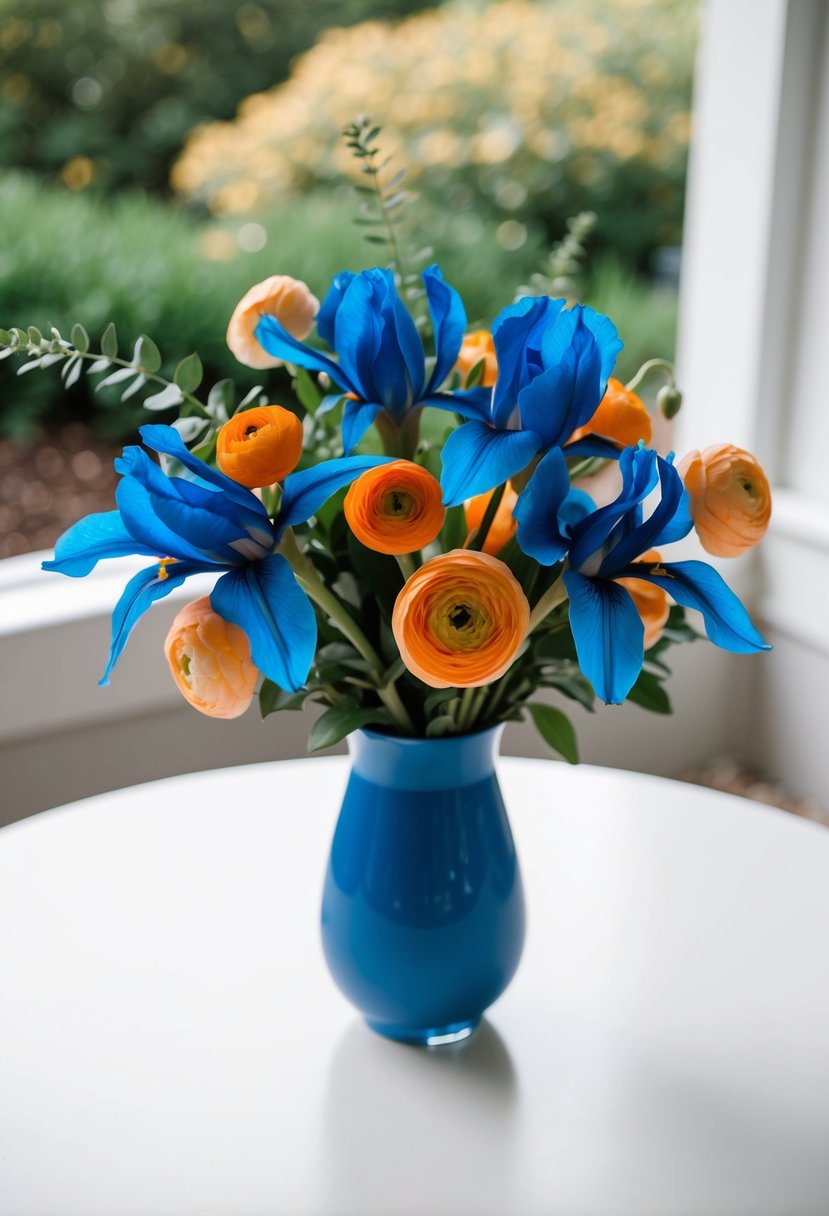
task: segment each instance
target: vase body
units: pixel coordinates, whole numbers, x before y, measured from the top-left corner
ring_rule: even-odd
[[[391,1038],[429,1045],[457,1040],[473,1032],[484,1010],[503,992],[518,966],[524,938],[524,901],[517,856],[494,768],[501,726],[477,734],[437,740],[396,738],[361,730],[349,737],[352,768],[332,844],[323,893],[322,940],[328,966],[341,991],[359,1009],[372,1029]]]

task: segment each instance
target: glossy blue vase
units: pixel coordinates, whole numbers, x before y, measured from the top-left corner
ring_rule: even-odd
[[[517,967],[523,947],[525,919],[522,885],[516,853],[494,766],[502,725],[476,734],[443,739],[403,739],[362,730],[349,736],[352,769],[335,832],[325,882],[322,907],[322,940],[327,963],[339,988],[378,1033],[397,1040],[431,1046],[463,1039],[474,1031],[485,1009],[505,990]]]

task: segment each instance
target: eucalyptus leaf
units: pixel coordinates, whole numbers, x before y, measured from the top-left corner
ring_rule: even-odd
[[[71,341],[78,352],[83,353],[88,352],[90,344],[89,336],[83,325],[79,323],[75,323],[72,327],[71,332]]]
[[[309,753],[334,746],[355,730],[371,725],[389,725],[393,723],[393,718],[389,711],[383,707],[359,707],[348,698],[344,698],[321,715],[311,729],[308,744]]]
[[[147,382],[147,376],[143,373],[139,373],[134,380],[132,384],[128,386],[122,394],[121,398],[122,402],[126,401],[138,392]]]
[[[161,391],[146,398],[143,403],[144,408],[153,411],[158,411],[170,408],[180,404],[183,399],[181,388],[174,384],[168,384]]]
[[[262,386],[257,385],[252,388],[242,399],[234,411],[234,415],[259,405],[264,391]]]
[[[95,391],[98,392],[107,387],[113,386],[133,377],[136,375],[136,369],[132,367],[126,368],[119,368],[112,372],[99,382],[95,387]]]
[[[235,385],[232,379],[226,378],[215,383],[211,388],[208,395],[206,408],[209,414],[218,421],[223,423],[228,420],[233,405],[235,394]]]
[[[175,385],[185,393],[192,393],[198,388],[203,377],[203,370],[201,361],[197,353],[193,352],[180,361],[175,369],[173,379]]]
[[[560,754],[568,763],[575,764],[579,762],[578,749],[574,730],[567,716],[561,711],[553,707],[540,703],[529,703],[526,707],[529,711],[535,726],[542,738],[552,749]]]
[[[138,365],[146,372],[152,374],[158,371],[162,363],[162,359],[159,349],[153,340],[146,335],[142,334],[137,341],[133,358],[133,362]]]
[[[43,336],[40,330],[35,326],[33,325],[28,327],[27,333],[28,339],[30,344],[37,346],[41,345],[43,341]]]
[[[323,393],[306,370],[298,367],[296,372],[295,383],[295,389],[298,400],[308,412],[314,414],[323,398]]]
[[[101,350],[103,355],[108,359],[113,359],[117,357],[118,353],[118,344],[116,328],[112,321],[106,327],[101,338]]]
[[[65,369],[62,369],[62,375],[65,370],[64,381],[66,388],[71,388],[79,380],[82,370],[82,360],[77,358],[68,361]]]

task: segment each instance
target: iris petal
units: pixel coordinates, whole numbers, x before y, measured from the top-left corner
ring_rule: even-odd
[[[713,643],[734,653],[751,653],[771,649],[753,625],[742,603],[717,572],[705,563],[697,561],[668,563],[655,569],[665,570],[665,575],[657,574],[641,562],[627,569],[628,574],[661,587],[680,605],[697,610],[702,614],[707,635]]]
[[[311,371],[325,371],[336,384],[340,385],[347,391],[360,395],[359,387],[350,382],[348,375],[339,364],[295,338],[272,316],[266,315],[260,319],[255,331],[255,337],[268,353]]]
[[[449,436],[442,450],[443,471],[441,479],[445,506],[458,505],[466,499],[486,492],[526,467],[538,450],[540,443],[538,435],[531,431],[502,431],[475,420],[462,424]]]
[[[350,455],[383,407],[376,403],[356,402],[348,400],[345,404],[342,421],[342,433],[343,445],[346,455]]]
[[[56,543],[54,560],[42,562],[42,570],[57,572],[73,577],[82,577],[90,573],[99,560],[131,555],[158,556],[158,550],[143,544],[132,536],[125,527],[119,510],[102,513],[92,514],[80,520],[61,535]]]
[[[166,596],[192,574],[205,571],[208,567],[203,563],[181,562],[166,567],[164,578],[160,577],[160,570],[157,564],[137,573],[127,584],[113,611],[111,644],[108,661],[99,685],[108,686],[113,668],[125,647],[133,627],[154,602]]]
[[[553,448],[540,462],[513,508],[513,516],[518,522],[516,538],[522,551],[543,565],[553,565],[564,557],[569,546],[569,538],[560,530],[559,513],[570,490],[569,476],[565,459],[559,448]]]
[[[304,522],[312,516],[335,491],[347,485],[363,472],[382,464],[391,462],[394,457],[360,455],[330,460],[288,476],[283,483],[283,495],[277,525],[280,534],[289,526]]]
[[[634,525],[640,522],[641,502],[657,485],[659,477],[656,452],[643,447],[629,448],[622,450],[619,463],[623,481],[622,489],[616,500],[594,512],[574,533],[574,543],[571,549],[571,565],[578,570],[596,553],[600,551],[611,533],[629,512],[637,512]]]
[[[642,669],[644,658],[644,625],[631,596],[624,588],[613,582],[589,578],[571,570],[564,573],[563,577],[570,601],[570,620],[580,668],[591,683],[597,695],[606,703],[617,704],[624,701]]]
[[[437,264],[425,269],[422,276],[432,321],[436,356],[435,365],[425,391],[427,395],[435,391],[446,379],[455,365],[460,351],[467,322],[466,312],[459,294],[445,281]]]
[[[268,516],[263,504],[251,491],[207,464],[189,451],[177,431],[172,427],[161,425],[147,425],[140,428],[139,432],[145,446],[158,453],[162,453],[172,457],[178,461],[201,481],[221,492],[231,501],[246,510],[267,520]]]
[[[211,606],[224,619],[242,628],[249,638],[253,662],[260,671],[286,691],[297,691],[304,683],[313,660],[317,637],[316,621],[313,607],[298,583],[286,560],[281,555],[275,554],[262,561],[224,575],[217,583],[210,596]]]
[[[650,516],[631,529],[614,549],[602,567],[602,573],[612,577],[612,571],[631,563],[645,551],[686,535],[693,523],[686,510],[678,516],[685,496],[683,484],[673,465],[661,457],[657,457],[660,485],[660,501]]]
[[[554,300],[548,297],[524,297],[500,312],[493,323],[492,333],[498,364],[498,376],[494,389],[492,407],[492,418],[496,425],[505,428],[517,403],[518,394],[530,380],[535,366],[535,371],[542,370],[540,354],[543,333],[556,319],[564,307],[566,300]]]
[[[334,333],[337,314],[345,293],[354,276],[353,272],[343,271],[335,276],[321,306],[316,319],[317,334],[330,346],[335,347]]]

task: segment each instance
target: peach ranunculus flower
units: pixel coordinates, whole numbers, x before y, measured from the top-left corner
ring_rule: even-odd
[[[261,369],[279,366],[284,361],[269,354],[253,335],[262,315],[273,315],[293,337],[303,341],[310,332],[321,304],[305,283],[286,275],[274,275],[250,288],[237,305],[229,322],[226,338],[227,344],[234,356],[246,366]]]
[[[222,472],[233,480],[251,489],[271,485],[287,476],[295,467],[301,457],[303,442],[303,427],[296,415],[286,408],[276,405],[254,407],[235,415],[219,429],[217,440],[217,462]]]
[[[766,475],[755,457],[746,451],[729,444],[717,444],[686,455],[677,467],[689,497],[689,508],[696,532],[705,550],[715,556],[735,557],[754,547],[760,540],[767,529],[771,513],[771,491]]]
[[[252,661],[248,636],[240,627],[227,622],[212,609],[207,595],[183,607],[177,615],[166,637],[164,650],[175,684],[188,703],[207,716],[222,719],[236,718],[246,711],[253,697],[259,673]]]
[[[484,330],[479,330],[465,335],[457,360],[456,368],[465,380],[471,371],[481,360],[485,361],[482,378],[479,383],[484,387],[490,387],[495,384],[498,372],[497,358],[491,332]]]
[[[669,598],[667,592],[659,586],[631,577],[627,577],[614,580],[629,592],[645,627],[644,642],[645,651],[649,650],[661,637],[670,612]],[[635,560],[642,562],[659,562],[662,558],[657,550],[649,550]]]
[[[523,642],[529,626],[530,606],[519,583],[505,564],[486,553],[457,549],[430,560],[410,577],[396,599],[391,626],[403,661],[409,671],[431,687],[479,687],[497,680],[509,669]]]
[[[641,439],[647,446],[652,440],[652,421],[649,413],[638,395],[625,387],[623,383],[612,377],[608,381],[606,392],[595,413],[587,423],[573,432],[570,442],[589,434],[596,434],[612,440],[624,446],[635,446]]]
[[[495,557],[515,534],[518,522],[513,518],[513,509],[519,497],[508,482],[491,524],[482,550]],[[464,505],[467,528],[471,530],[481,526],[486,509],[493,492],[480,495],[466,501]]]
[[[436,538],[444,523],[446,511],[442,503],[442,491],[439,483],[428,470],[411,461],[399,460],[368,470],[353,482],[344,500],[344,512],[350,528],[359,541],[374,551],[394,555],[410,554],[422,548]]]

